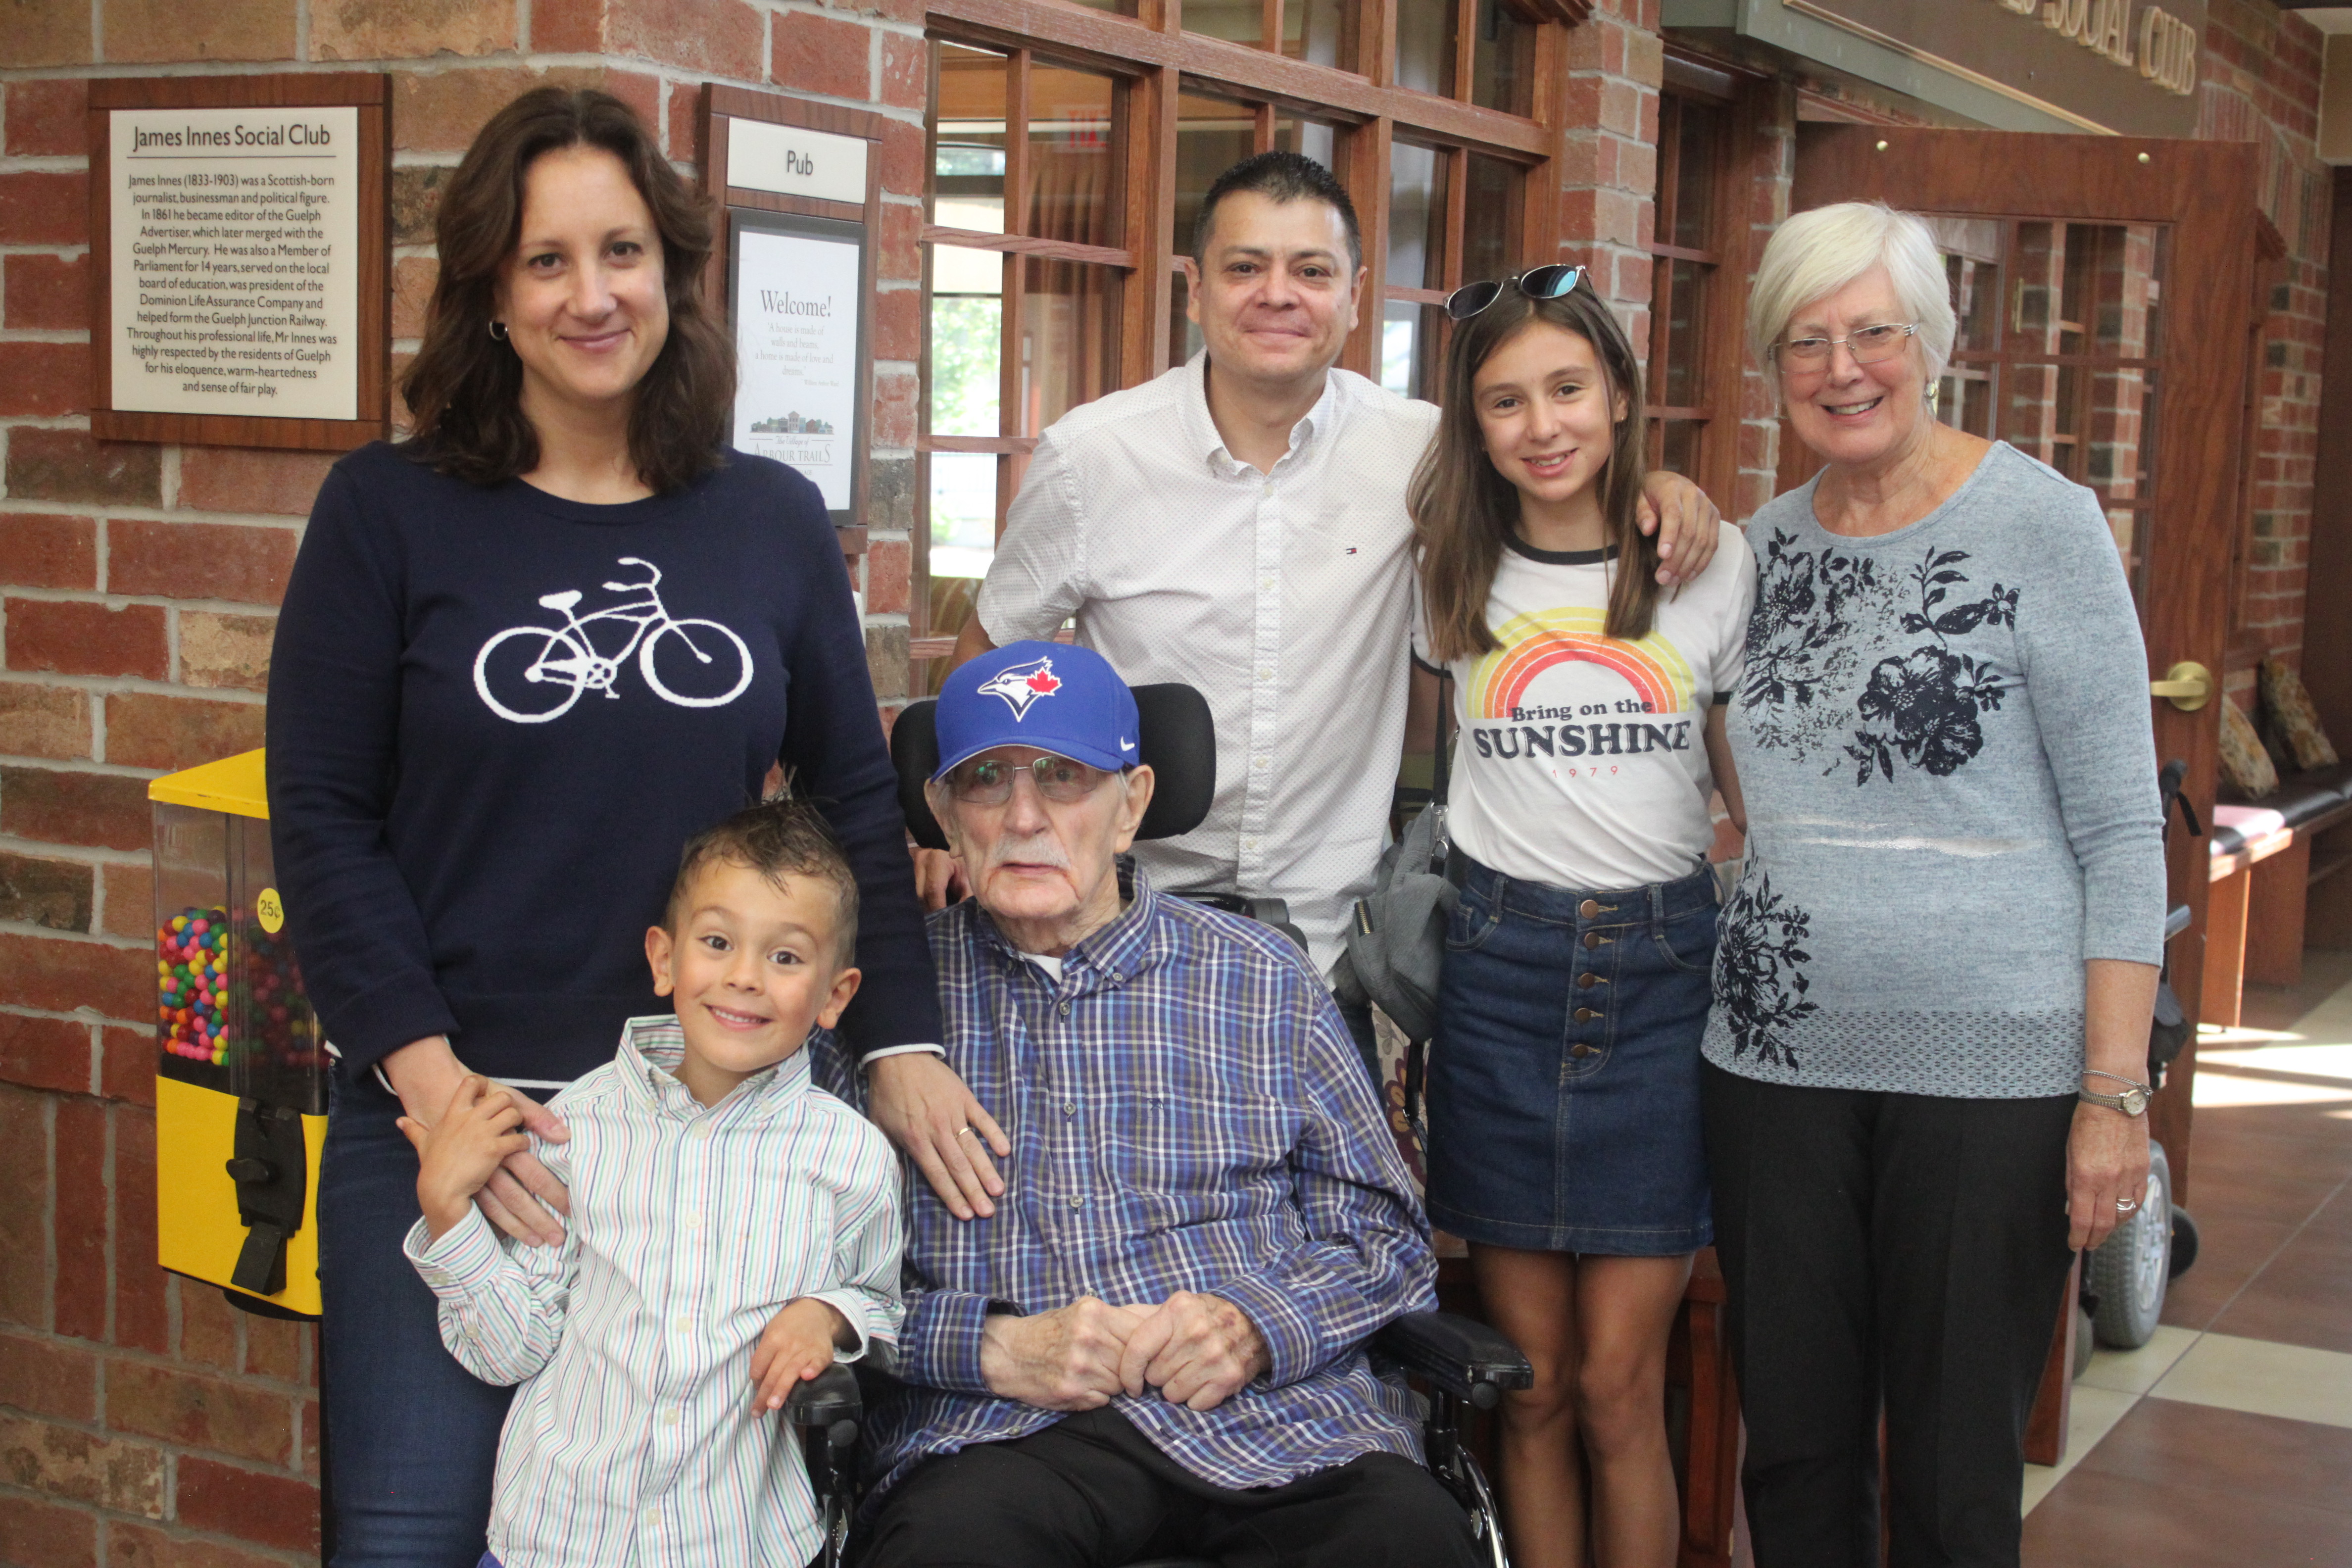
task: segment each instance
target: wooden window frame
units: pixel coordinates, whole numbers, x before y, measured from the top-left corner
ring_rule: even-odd
[[[1162,373],[1169,362],[1172,286],[1185,237],[1174,233],[1179,97],[1189,92],[1239,101],[1255,110],[1255,148],[1272,147],[1278,116],[1294,113],[1335,128],[1334,171],[1349,190],[1367,237],[1387,236],[1394,143],[1399,137],[1439,152],[1445,192],[1445,240],[1433,259],[1440,288],[1389,288],[1385,244],[1367,243],[1362,308],[1339,363],[1377,379],[1387,303],[1437,304],[1460,283],[1470,155],[1484,153],[1527,169],[1515,224],[1519,267],[1554,256],[1559,242],[1556,181],[1544,176],[1560,150],[1559,84],[1568,66],[1566,27],[1587,18],[1591,0],[1502,0],[1520,19],[1536,25],[1529,118],[1481,108],[1467,101],[1475,78],[1477,0],[1453,0],[1454,99],[1394,85],[1397,0],[1350,0],[1356,15],[1343,39],[1344,68],[1295,61],[1275,49],[1183,32],[1181,0],[1136,0],[1136,15],[1120,15],[1062,0],[932,0],[926,19],[930,38],[1104,74],[1118,79],[1114,122],[1124,228],[1118,247],[1097,247],[924,226],[922,240],[1007,253],[1007,341],[1014,329],[1015,256],[1042,255],[1118,267],[1126,276],[1118,308],[1117,387],[1133,387]],[[928,435],[929,354],[924,354],[917,454],[919,529],[912,565],[910,655],[919,661],[946,657],[953,637],[931,635],[929,591],[929,454],[988,451],[1000,455],[998,530],[1036,436],[938,437]],[[1011,134],[1017,83],[1008,80],[1007,226],[1016,222],[1026,138]],[[1263,44],[1281,38],[1283,0],[1265,0]],[[1441,320],[1440,353],[1451,328]]]

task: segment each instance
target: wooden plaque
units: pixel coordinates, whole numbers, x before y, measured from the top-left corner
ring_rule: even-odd
[[[388,76],[348,74],[93,79],[89,100],[92,345],[91,430],[100,439],[343,450],[389,435]]]

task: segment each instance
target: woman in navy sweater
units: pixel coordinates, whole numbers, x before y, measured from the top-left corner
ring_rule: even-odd
[[[440,1346],[434,1302],[402,1257],[399,1240],[416,1217],[415,1157],[394,1118],[438,1119],[464,1072],[481,1072],[541,1097],[612,1056],[624,1018],[659,1010],[642,954],[687,837],[754,797],[775,765],[823,809],[858,870],[865,986],[843,1026],[861,1053],[940,1039],[934,986],[855,606],[827,514],[812,482],[786,467],[725,448],[732,351],[698,294],[713,236],[708,216],[626,106],[602,93],[546,88],[522,96],[486,125],[449,184],[437,217],[440,271],[422,351],[403,379],[415,437],[348,455],[321,488],[285,602],[273,656],[268,721],[273,844],[310,993],[341,1058],[320,1195],[337,1564],[467,1564],[481,1555],[496,1446],[509,1391],[476,1382]],[[483,1195],[488,1217],[526,1242],[558,1239],[562,1188],[524,1154]],[[532,1129],[561,1138],[561,1122],[539,1110]]]

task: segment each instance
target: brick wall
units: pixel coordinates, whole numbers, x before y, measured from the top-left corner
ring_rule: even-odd
[[[695,89],[706,79],[771,87],[885,111],[901,122],[885,144],[874,523],[868,643],[885,695],[904,692],[923,80],[919,0],[878,0],[878,10],[740,0],[443,0],[429,6],[327,0],[25,0],[0,7],[0,1562],[26,1568],[254,1568],[317,1559],[316,1333],[233,1311],[215,1290],[163,1275],[155,1257],[147,779],[258,744],[273,615],[328,455],[97,443],[87,433],[86,79],[205,70],[388,69],[394,73],[394,360],[414,350],[435,273],[430,221],[440,189],[477,127],[514,93],[543,80],[604,86],[640,108],[682,164],[692,157]]]
[[[2260,156],[2259,202],[2287,247],[2283,277],[2272,291],[2258,370],[2258,429],[2252,453],[2251,530],[2243,568],[2243,642],[2300,663],[2325,336],[2331,195],[2328,176],[2315,148],[2323,37],[2309,23],[2263,0],[2209,0],[2200,132],[2205,138],[2252,141]],[[2241,669],[2229,676],[2229,688],[2251,709],[2252,671]]]
[[[1664,58],[1659,33],[1660,0],[1599,0],[1590,19],[1568,34],[1559,191],[1561,258],[1588,266],[1595,289],[1615,305],[1633,343],[1648,343],[1653,259],[1647,250],[1654,222],[1659,101]]]

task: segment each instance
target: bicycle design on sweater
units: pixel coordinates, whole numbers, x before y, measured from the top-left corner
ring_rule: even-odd
[[[499,631],[485,642],[474,662],[474,682],[482,701],[499,716],[516,723],[542,723],[560,718],[591,690],[617,700],[616,678],[633,654],[646,686],[661,700],[684,708],[713,708],[730,703],[749,686],[753,669],[749,649],[740,637],[716,620],[673,617],[658,595],[661,570],[642,558],[622,557],[616,564],[642,568],[649,574],[642,583],[604,582],[604,590],[635,597],[585,616],[576,613],[584,593],[572,589],[539,596],[539,605],[565,617],[562,626],[524,625]],[[599,651],[591,629],[601,625],[629,627],[625,642],[610,656]]]

